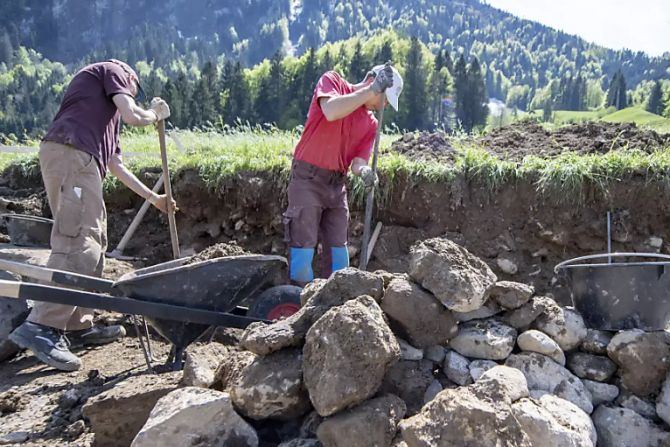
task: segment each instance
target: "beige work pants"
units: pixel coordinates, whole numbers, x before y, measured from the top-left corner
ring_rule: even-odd
[[[42,142],[39,151],[40,167],[51,210],[54,217],[54,224],[51,235],[51,253],[46,267],[93,276],[101,276],[104,266],[104,256],[107,244],[106,227],[106,212],[102,192],[102,179],[96,162],[92,155],[69,146],[51,142]],[[93,309],[41,302],[35,302],[35,306],[27,319],[32,322],[62,330],[78,330],[90,328],[93,323]]]

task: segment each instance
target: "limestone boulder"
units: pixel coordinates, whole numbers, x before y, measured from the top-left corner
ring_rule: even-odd
[[[235,407],[245,416],[252,419],[260,420],[270,418],[284,420],[288,420],[305,414],[311,407],[308,394],[303,381],[303,374],[302,370],[303,356],[301,350],[293,348],[279,351],[264,357],[257,357],[241,371],[238,379],[232,388],[230,394]]]
[[[447,378],[458,385],[463,386],[472,383],[469,366],[470,362],[469,360],[455,351],[450,350],[446,353],[443,367],[443,371]]]
[[[500,322],[493,319],[487,320],[474,320],[460,325],[458,335],[450,341],[449,346],[462,355],[468,357],[473,358],[493,360],[504,360],[512,351],[515,344],[517,333],[515,329]]]
[[[180,447],[209,445],[215,446],[256,447],[260,444],[255,429],[234,411],[230,397],[227,393],[196,387],[187,387],[175,390],[158,400],[147,421],[132,442],[131,447],[152,447],[158,445],[168,447]]]
[[[410,268],[409,273],[413,280],[432,293],[449,309],[458,312],[469,312],[480,308],[484,303],[497,278],[488,265],[461,246],[445,238],[432,238],[419,243],[412,247],[410,254]]]
[[[182,384],[186,386],[193,386],[205,388],[211,387],[216,380],[216,370],[228,353],[228,349],[223,345],[219,343],[208,343],[189,346],[186,351],[183,373]]]
[[[631,392],[641,397],[649,397],[658,393],[670,369],[670,347],[665,341],[664,335],[658,332],[650,333],[637,329],[618,332],[610,342],[607,348],[608,355],[619,367],[618,373],[621,379],[622,386]]]
[[[607,447],[632,447],[630,446],[660,447],[665,446],[670,440],[670,433],[664,431],[651,421],[629,409],[600,405],[592,415],[593,422],[597,431],[598,439],[598,446]]]
[[[606,356],[602,356],[580,352],[575,352],[569,356],[568,367],[575,375],[581,378],[603,382],[607,382],[614,374],[617,370],[616,364]]]
[[[618,396],[620,392],[619,388],[615,385],[593,381],[585,379],[582,381],[585,387],[589,392],[592,398],[592,403],[594,408],[601,404],[613,402]]]
[[[398,424],[405,414],[406,406],[402,399],[394,395],[389,394],[369,400],[360,405],[327,418],[321,423],[317,431],[317,435],[324,447],[354,447],[389,446],[396,434]]]
[[[581,350],[585,352],[597,355],[607,355],[607,347],[613,337],[612,333],[606,331],[591,329],[587,329],[587,334],[583,341],[582,340]]]
[[[558,343],[546,334],[540,331],[531,329],[520,334],[517,339],[517,343],[520,349],[524,351],[535,352],[548,356],[561,365],[564,366],[566,361],[565,356]]]
[[[357,405],[375,394],[378,390],[387,371],[400,358],[400,349],[395,336],[384,320],[383,312],[375,300],[368,296],[361,296],[327,312],[308,331],[303,351],[304,355],[303,371],[305,384],[314,407],[321,416],[329,416],[343,409]]]
[[[490,360],[485,360],[477,359],[479,360],[474,360],[469,363],[469,369],[471,378],[476,381],[487,371],[499,365],[497,363]]]
[[[448,340],[454,337],[458,330],[458,323],[451,312],[431,294],[412,282],[402,278],[396,278],[391,281],[384,294],[381,305],[382,309],[387,315],[400,329],[412,345],[418,348],[427,348],[431,346],[446,344]]]
[[[419,361],[400,361],[393,365],[386,374],[383,380],[380,393],[393,394],[398,396],[405,402],[408,415],[414,415],[420,410],[424,403],[424,398],[428,389],[435,379],[433,373],[433,363],[427,360]]]
[[[516,309],[507,311],[500,316],[500,320],[504,323],[519,330],[527,330],[537,318],[548,309],[558,305],[556,303],[552,298],[544,296],[535,296],[522,306]]]
[[[573,309],[565,307],[553,306],[544,311],[535,321],[533,325],[535,328],[545,333],[557,342],[563,351],[567,351],[575,349],[580,346],[587,334],[587,330],[584,321],[580,314]]]
[[[498,281],[490,291],[489,298],[495,301],[506,309],[516,309],[527,303],[534,293],[534,287],[521,283],[509,281]]]

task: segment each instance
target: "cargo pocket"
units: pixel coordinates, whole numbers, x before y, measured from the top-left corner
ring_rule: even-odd
[[[286,210],[283,214],[284,236],[284,242],[289,243],[291,242],[291,232],[292,222],[299,217],[300,213],[300,208],[291,208]]]
[[[62,186],[60,194],[57,214],[55,219],[59,234],[74,238],[80,235],[82,226],[83,208],[83,202],[81,197],[82,191],[80,187]]]

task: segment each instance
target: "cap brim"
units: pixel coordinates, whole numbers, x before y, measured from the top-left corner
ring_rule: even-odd
[[[388,90],[384,93],[386,93],[386,98],[395,111],[398,111],[398,96],[392,93]]]

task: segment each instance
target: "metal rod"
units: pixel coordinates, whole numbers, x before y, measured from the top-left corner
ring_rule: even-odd
[[[150,355],[144,343],[142,334],[140,330],[139,325],[137,321],[137,317],[135,315],[131,315],[132,322],[143,353],[148,370],[152,373],[154,372],[152,367]]]
[[[612,254],[611,243],[611,214],[609,210],[607,213],[607,250],[608,254]],[[610,255],[608,258],[608,263],[612,264],[612,259]]]
[[[149,357],[152,361],[153,359],[153,354],[151,346],[149,329],[148,325],[144,316],[141,316],[141,319],[144,326],[144,333],[146,337],[147,341],[147,345]]]

